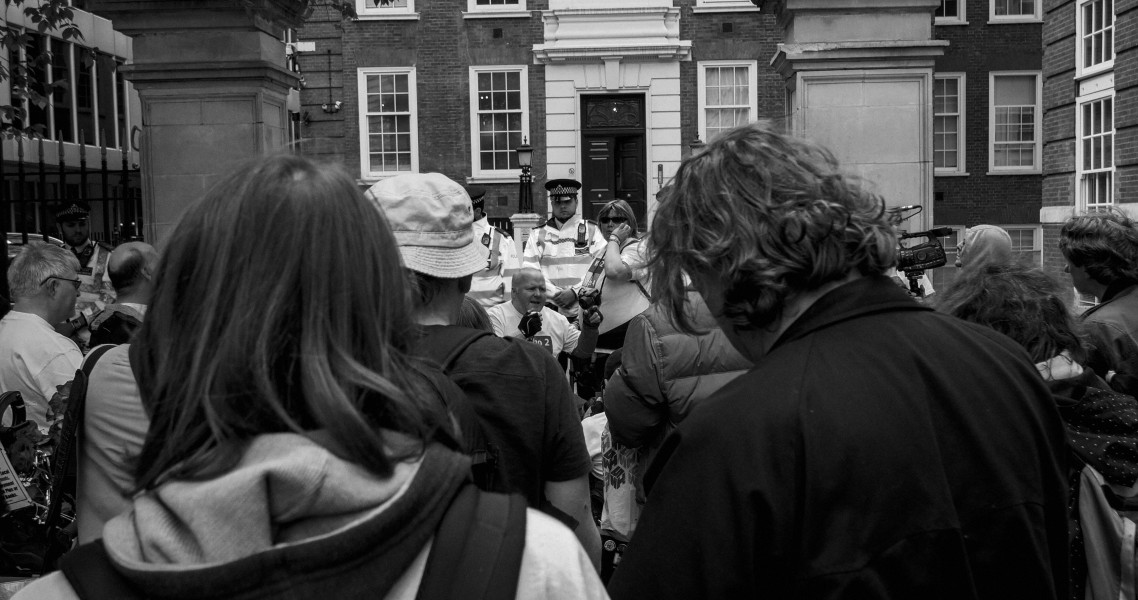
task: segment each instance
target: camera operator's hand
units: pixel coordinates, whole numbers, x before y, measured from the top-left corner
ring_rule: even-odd
[[[527,339],[531,338],[539,332],[542,328],[542,321],[540,312],[530,312],[523,316],[519,323],[518,328]]]
[[[562,307],[570,306],[576,302],[577,298],[575,292],[570,288],[566,288],[554,295],[551,301],[555,304]]]
[[[632,228],[626,223],[621,223],[613,230],[609,237],[609,241],[614,241],[621,245],[632,235]]]
[[[603,320],[603,316],[598,307],[594,306],[586,310],[582,311],[580,318],[584,328],[595,329],[599,327]]]

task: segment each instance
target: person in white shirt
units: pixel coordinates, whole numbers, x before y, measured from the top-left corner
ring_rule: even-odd
[[[511,301],[493,307],[487,310],[496,335],[503,337],[514,337],[521,338],[546,347],[556,358],[562,351],[577,357],[589,357],[595,348],[597,336],[597,327],[600,323],[600,313],[595,308],[586,315],[582,315],[583,329],[577,329],[562,315],[546,306],[546,284],[541,272],[533,268],[523,268],[514,275],[512,283],[513,291]]]
[[[81,282],[78,276],[79,262],[69,250],[41,242],[30,242],[13,260],[8,269],[7,277],[14,304],[12,310],[0,320],[0,391],[19,391],[24,399],[27,419],[35,422],[42,432],[46,433],[54,421],[62,417],[51,410],[49,403],[60,387],[72,380],[83,359],[80,349],[72,340],[56,332],[54,325],[65,321],[74,310]]]

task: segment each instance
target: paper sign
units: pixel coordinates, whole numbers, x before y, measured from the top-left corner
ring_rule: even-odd
[[[0,488],[2,492],[5,505],[3,509],[7,511],[15,511],[32,505],[30,497],[15,472],[5,451],[0,446]]]

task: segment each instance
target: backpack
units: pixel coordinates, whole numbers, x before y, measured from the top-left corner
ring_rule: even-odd
[[[416,598],[420,600],[460,599],[511,600],[515,597],[525,543],[526,521],[526,501],[522,496],[486,493],[467,483],[460,490],[441,519],[430,551]],[[74,549],[64,556],[60,569],[80,599],[138,600],[144,597],[115,567],[108,557],[102,540],[97,540]]]
[[[512,492],[504,466],[499,459],[499,451],[486,435],[480,419],[465,396],[455,397],[440,389],[440,393],[449,410],[459,422],[465,443],[464,451],[473,458],[471,470],[475,485],[482,490],[505,493]],[[474,343],[485,336],[494,336],[488,332],[456,326],[428,328],[415,344],[415,351],[417,355],[435,362],[447,377],[458,358]]]
[[[1083,537],[1087,567],[1086,589],[1087,597],[1132,600],[1136,599],[1136,534],[1138,530],[1138,485],[1130,488],[1109,484],[1095,468],[1088,464],[1083,467],[1079,477],[1078,498],[1078,511]]]

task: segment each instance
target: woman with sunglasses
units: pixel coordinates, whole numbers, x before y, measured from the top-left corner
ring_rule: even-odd
[[[601,209],[598,218],[601,233],[608,240],[605,248],[594,254],[593,262],[580,283],[573,288],[583,309],[599,301],[599,308],[603,318],[599,328],[597,348],[613,350],[622,347],[629,320],[648,308],[650,303],[643,280],[643,266],[648,261],[642,250],[641,240],[637,237],[637,220],[629,204],[623,200],[612,200]]]

